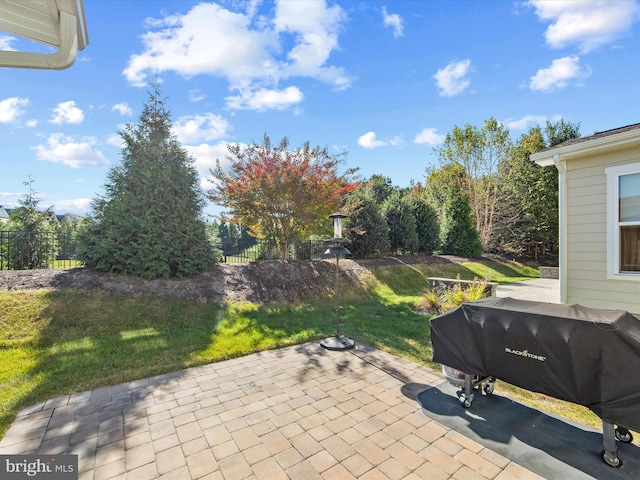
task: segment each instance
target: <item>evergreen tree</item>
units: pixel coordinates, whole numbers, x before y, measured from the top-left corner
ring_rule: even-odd
[[[373,174],[366,182],[366,188],[378,205],[382,205],[385,200],[395,191],[390,178],[377,174]]]
[[[388,235],[390,248],[391,252],[398,253],[412,253],[416,251],[418,246],[418,238],[414,213],[409,196],[403,194],[396,190],[385,200],[382,206],[382,214],[387,224],[389,231]]]
[[[346,206],[349,216],[347,220],[346,237],[352,242],[349,247],[353,258],[361,258],[385,256],[389,250],[388,227],[386,222],[381,213],[379,205],[367,189],[362,186],[350,195]]]
[[[440,243],[440,227],[437,210],[427,201],[424,195],[424,191],[413,195],[411,202],[416,225],[417,241],[417,252],[430,255],[435,251],[439,249]]]
[[[199,187],[198,178],[193,159],[184,151],[171,131],[170,114],[158,90],[154,85],[137,124],[129,124],[120,133],[125,145],[122,151],[122,163],[109,172],[105,186],[105,194],[92,201],[92,215],[80,238],[78,257],[87,267],[109,272],[138,276],[149,279],[187,276],[210,268],[216,263],[219,254],[212,243],[202,216],[204,197]]]
[[[57,245],[57,239],[54,238],[55,226],[51,220],[55,218],[51,207],[42,212],[38,210],[39,201],[33,188],[34,181],[30,177],[23,184],[30,190],[19,201],[19,207],[10,211],[8,229],[13,232],[7,245],[3,246],[10,270],[35,269],[46,268],[56,259]]]
[[[479,234],[476,228],[468,198],[460,192],[454,190],[450,194],[443,208],[443,221],[441,227],[441,243],[442,241],[441,253],[463,257],[472,258],[480,257],[483,253],[483,249]]]

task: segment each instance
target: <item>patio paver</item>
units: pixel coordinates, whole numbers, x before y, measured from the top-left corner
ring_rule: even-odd
[[[443,377],[430,369],[364,345],[347,352],[325,351],[316,342],[265,352],[105,388],[47,400],[22,410],[0,443],[0,454],[37,454],[70,453],[79,454],[80,479],[150,478],[200,479],[314,479],[356,478],[365,479],[440,478],[519,479],[533,480],[542,478],[425,416],[415,397],[420,391],[443,382]]]

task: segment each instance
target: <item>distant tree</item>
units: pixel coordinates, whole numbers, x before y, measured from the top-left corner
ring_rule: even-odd
[[[389,196],[386,199],[382,205],[382,214],[385,219],[389,230],[388,234],[390,251],[394,253],[414,253],[418,247],[418,236],[416,226],[416,221],[413,207],[410,196],[396,190]]]
[[[239,252],[256,244],[257,240],[248,234],[246,227],[233,222],[223,222],[218,225],[219,234],[222,244],[223,252]]]
[[[544,131],[545,133],[547,148],[550,148],[571,139],[579,138],[581,137],[580,128],[580,123],[574,123],[563,120],[565,119],[561,119],[553,124],[549,121],[546,122]]]
[[[530,128],[528,132],[520,137],[509,159],[500,174],[502,187],[499,205],[501,222],[496,226],[496,247],[503,252],[536,256],[558,249],[558,173],[555,166],[541,167],[530,160],[530,155],[568,140],[580,137],[579,125],[561,120],[555,123],[547,122],[544,129],[538,126]]]
[[[396,190],[392,184],[391,179],[378,174],[374,174],[365,182],[366,188],[374,200],[380,205]]]
[[[440,225],[437,211],[428,200],[424,188],[421,187],[412,189],[411,196],[411,204],[416,224],[417,242],[417,252],[430,255],[440,247]]]
[[[502,162],[508,157],[512,144],[508,130],[495,119],[491,118],[484,121],[482,129],[468,124],[461,128],[455,126],[452,132],[447,135],[442,145],[436,150],[441,162],[445,164],[458,163],[466,174],[460,177],[460,187],[468,196],[476,227],[484,247],[489,247],[497,208],[499,190],[498,171]]]
[[[349,216],[346,220],[346,236],[351,242],[349,248],[354,258],[380,257],[387,255],[389,251],[388,226],[381,212],[380,206],[371,193],[364,184],[349,196],[346,206],[346,212]]]
[[[438,168],[432,167],[427,169],[426,183],[424,195],[431,205],[439,212],[453,190],[458,190],[468,184],[469,181],[467,172],[461,164],[454,162],[442,165]]]
[[[77,237],[81,229],[83,221],[83,217],[75,215],[66,214],[61,216],[55,226],[55,230],[57,235],[58,249],[57,260],[67,260],[75,258],[77,251]]]
[[[338,174],[338,167],[343,160],[338,156],[330,155],[326,148],[311,148],[308,142],[293,150],[289,150],[289,139],[283,138],[278,146],[272,146],[269,137],[265,135],[262,144],[253,143],[245,148],[239,144],[229,145],[229,167],[226,171],[222,169],[219,162],[217,168],[211,172],[215,186],[208,194],[209,199],[219,205],[229,208],[232,220],[246,226],[253,236],[278,245],[283,259],[289,259],[290,248],[296,240],[306,240],[314,235],[325,234],[330,227],[328,216],[342,206],[349,192],[355,188],[353,176],[355,170],[351,169],[342,174]]]
[[[11,210],[7,226],[8,230],[13,232],[7,244],[2,246],[5,250],[3,254],[7,260],[10,269],[32,269],[47,268],[55,259],[58,245],[55,236],[55,223],[52,221],[55,217],[51,207],[41,212],[38,208],[40,201],[37,197],[33,187],[34,180],[29,176],[27,181],[23,182],[24,186],[28,187],[28,192],[23,195],[19,202],[19,207]]]
[[[464,193],[457,191],[452,191],[445,203],[443,210],[443,220],[441,226],[441,253],[471,258],[476,258],[481,256],[483,252],[482,243],[474,222],[473,217],[468,198]]]
[[[91,208],[92,214],[79,238],[79,258],[88,267],[103,271],[137,276],[149,279],[187,276],[211,268],[216,262],[218,255],[203,219],[204,198],[200,188],[194,161],[181,146],[171,131],[170,114],[155,85],[148,93],[149,97],[140,116],[138,124],[128,124],[120,134],[125,146],[122,151],[122,163],[109,171],[105,188],[105,194],[93,200]]]

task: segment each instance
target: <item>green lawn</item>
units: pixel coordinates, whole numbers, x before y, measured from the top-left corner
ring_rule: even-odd
[[[250,304],[227,306],[193,303],[172,298],[144,296],[121,296],[99,292],[68,291],[0,292],[0,438],[21,408],[49,398],[147,377],[250,353],[323,338],[334,333],[335,305],[330,302],[295,306],[287,305],[258,306]],[[425,365],[438,369],[438,365],[432,363],[428,316],[417,314],[414,308],[429,276],[490,279],[497,282],[518,281],[537,276],[537,269],[514,263],[471,263],[458,265],[381,267],[367,280],[367,291],[346,292],[341,302],[340,317],[344,325],[341,330],[346,336]],[[551,399],[504,386],[510,396],[584,423],[599,425],[597,418],[588,412]]]

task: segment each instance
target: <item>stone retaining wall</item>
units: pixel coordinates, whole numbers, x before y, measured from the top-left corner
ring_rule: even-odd
[[[428,287],[430,291],[436,290],[444,288],[448,288],[456,284],[464,289],[475,283],[480,281],[475,281],[455,279],[432,277],[427,278],[428,283]],[[485,295],[490,296],[497,296],[497,288],[499,284],[496,282],[487,282],[485,289]]]
[[[555,279],[559,279],[559,267],[539,267],[540,277],[540,278]]]

